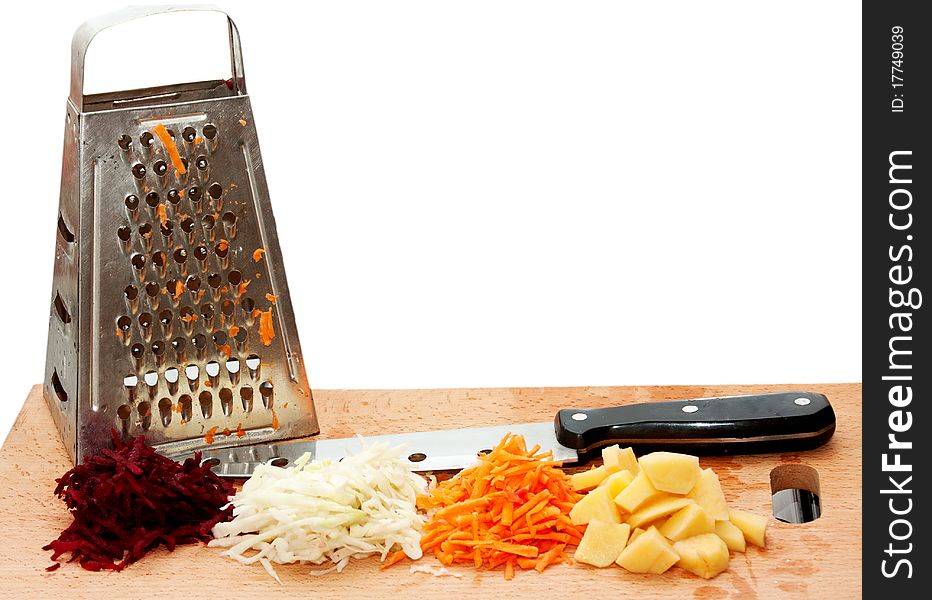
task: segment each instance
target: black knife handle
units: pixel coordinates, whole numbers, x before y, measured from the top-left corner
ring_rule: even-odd
[[[555,417],[556,438],[560,444],[576,450],[583,455],[606,445],[617,444],[634,447],[639,453],[661,449],[696,454],[741,454],[796,451],[818,447],[830,439],[835,429],[835,414],[826,397],[822,394],[806,392],[780,392],[766,394],[661,402],[652,402],[605,408],[560,410]]]

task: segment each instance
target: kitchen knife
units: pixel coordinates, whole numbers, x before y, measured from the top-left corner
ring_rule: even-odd
[[[795,451],[815,448],[827,442],[835,430],[835,413],[824,394],[805,392],[782,392],[765,394],[635,404],[605,408],[559,410],[552,422],[531,423],[370,436],[364,438],[366,444],[384,442],[393,445],[407,444],[409,467],[419,472],[467,468],[475,463],[479,452],[494,448],[507,433],[523,435],[528,445],[540,444],[542,451],[552,450],[554,460],[570,463],[584,462],[596,455],[599,448],[613,444],[632,446],[638,454],[659,449],[697,454],[740,454]],[[343,439],[313,439],[211,449],[202,452],[202,464],[209,466],[220,476],[242,478],[250,476],[257,465],[269,462],[277,466],[286,466],[307,452],[314,459],[340,459],[348,453],[359,451],[363,442],[358,437]],[[168,452],[162,451],[177,461],[194,455],[190,452]]]

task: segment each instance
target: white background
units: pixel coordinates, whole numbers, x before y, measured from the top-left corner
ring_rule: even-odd
[[[230,2],[223,3],[241,28],[248,83],[301,338],[313,388],[352,388],[841,382],[861,379],[860,4],[851,2],[360,2]],[[83,20],[121,5],[86,0],[76,4],[14,3],[6,8],[0,32],[3,193],[2,358],[5,394],[0,403],[0,437],[7,433],[29,388],[42,379],[49,308],[65,102],[68,91],[71,33]],[[210,18],[193,26],[147,25],[100,37],[88,56],[88,92],[227,76],[223,25]]]

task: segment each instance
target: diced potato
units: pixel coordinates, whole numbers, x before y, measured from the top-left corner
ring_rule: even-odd
[[[617,507],[607,487],[597,487],[581,499],[574,505],[569,514],[571,520],[575,525],[586,524],[595,519],[611,523],[620,523],[621,521]]]
[[[632,527],[646,526],[646,524],[650,523],[674,513],[688,505],[695,504],[692,500],[684,497],[667,494],[663,495],[643,505],[635,512],[629,515],[625,520]]]
[[[729,519],[729,513],[725,498],[721,488],[719,479],[712,469],[706,467],[702,472],[698,480],[688,495],[714,519],[718,521],[725,521]]]
[[[614,498],[616,496],[633,481],[634,477],[630,471],[627,470],[623,470],[610,475],[599,484],[601,486],[607,487],[610,495]]]
[[[656,490],[677,494],[688,494],[699,479],[701,472],[697,456],[668,452],[654,452],[641,457],[638,461],[642,471],[646,473],[652,485]]]
[[[765,548],[765,535],[768,524],[768,519],[762,516],[740,510],[730,509],[730,522],[741,530],[744,536],[747,541],[762,548]]]
[[[671,541],[677,541],[708,533],[713,533],[716,521],[701,507],[696,504],[689,504],[672,515],[658,530]]]
[[[585,491],[594,488],[613,472],[604,465],[592,469],[573,474],[570,478],[571,485],[575,491]]]
[[[660,493],[651,483],[643,471],[637,474],[632,482],[623,489],[614,499],[615,503],[628,513],[632,513],[646,501],[659,495]]]
[[[645,532],[645,529],[639,527],[632,529],[628,540],[628,544],[632,543],[636,538]]]
[[[726,544],[730,550],[738,552],[746,552],[746,541],[743,533],[739,528],[729,521],[716,521],[715,528],[715,532]]]
[[[659,574],[664,572],[678,560],[678,556],[668,541],[660,534],[656,528],[652,528],[637,536],[634,541],[629,542],[617,558],[616,564],[633,573],[654,573]]]
[[[588,524],[585,533],[574,554],[575,560],[598,567],[607,567],[616,560],[626,545],[631,528],[626,524],[610,523],[593,518]]]
[[[677,565],[703,578],[708,579],[717,575],[726,569],[729,563],[729,553],[727,545],[720,537],[712,533],[708,533],[675,542],[673,548],[679,556]]]
[[[638,461],[631,447],[622,449],[617,445],[607,447],[602,450],[602,456],[604,465],[618,468],[620,470],[627,470],[635,476],[639,471]]]

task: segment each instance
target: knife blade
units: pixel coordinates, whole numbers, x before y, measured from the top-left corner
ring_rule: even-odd
[[[794,451],[815,448],[827,442],[835,431],[835,414],[827,398],[821,394],[809,392],[780,392],[776,393],[634,404],[603,408],[559,410],[553,421],[369,436],[364,437],[365,443],[406,444],[408,467],[419,472],[449,470],[466,468],[476,463],[479,452],[491,450],[508,433],[523,435],[529,446],[539,443],[542,451],[552,451],[554,460],[570,463],[585,462],[594,456],[601,447],[614,444],[633,447],[638,454],[661,449],[698,454],[744,454]],[[361,449],[362,440],[357,437],[341,439],[310,439],[258,445],[211,449],[201,452],[201,462],[222,477],[247,478],[257,466],[269,462],[284,467],[309,452],[312,460],[327,459],[337,460]],[[166,453],[169,457],[180,461],[193,456],[194,452]]]

